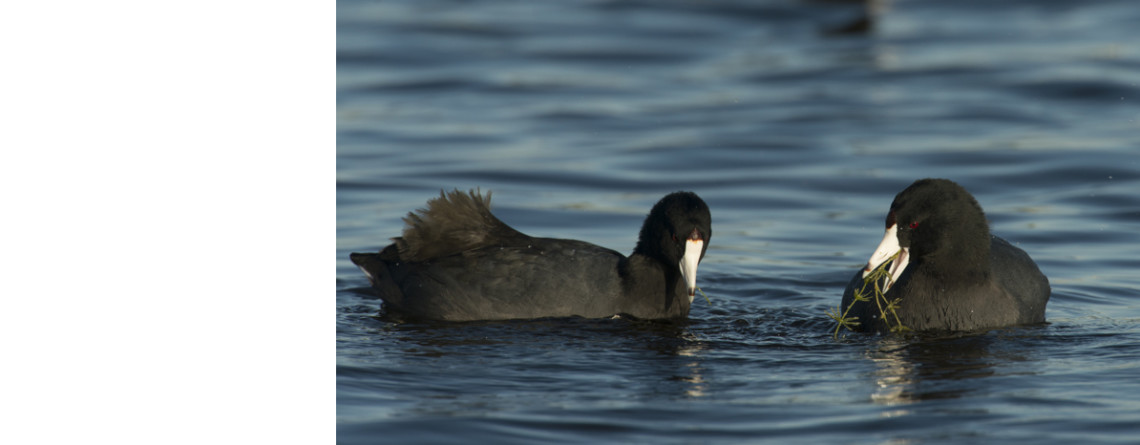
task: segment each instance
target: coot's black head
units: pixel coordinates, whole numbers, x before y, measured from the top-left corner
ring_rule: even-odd
[[[973,196],[958,184],[946,179],[923,179],[917,181],[897,195],[891,206],[891,211],[888,215],[888,227],[892,214],[899,227],[898,235],[900,247],[910,247],[912,255],[916,258],[943,253],[946,249],[965,244],[980,247],[989,247],[989,229],[982,209]]]
[[[897,195],[892,203],[885,222],[886,233],[879,247],[872,256],[863,275],[873,270],[896,253],[900,256],[891,266],[889,271],[895,280],[910,263],[923,263],[937,268],[940,275],[952,275],[961,273],[982,274],[988,272],[990,242],[988,226],[983,211],[972,195],[959,185],[947,179],[923,179],[915,182]]]
[[[656,259],[668,267],[679,267],[688,288],[688,292],[691,298],[695,291],[697,265],[704,256],[712,235],[710,211],[706,203],[693,192],[675,192],[664,197],[654,205],[643,224],[634,253],[648,256]]]

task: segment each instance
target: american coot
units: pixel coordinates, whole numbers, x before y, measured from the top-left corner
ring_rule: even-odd
[[[932,330],[971,331],[1012,325],[1044,322],[1044,311],[1051,292],[1048,281],[1031,258],[1021,249],[990,233],[983,211],[975,199],[960,185],[946,179],[921,179],[896,195],[886,219],[886,234],[864,269],[854,275],[844,293],[841,309],[846,309],[852,303],[855,290],[863,288],[865,276],[897,253],[899,257],[888,267],[889,277],[884,277],[885,296],[888,301],[901,298],[896,311],[899,323],[915,331]],[[892,315],[886,323],[881,319],[879,306],[872,302],[855,302],[847,316],[858,316],[860,331],[887,331],[896,321]]]
[[[712,234],[709,208],[694,192],[678,192],[667,195],[654,205],[642,226],[637,244],[630,257],[583,241],[530,237],[513,229],[492,215],[489,209],[490,195],[454,190],[428,202],[428,207],[407,215],[403,237],[392,238],[394,242],[378,253],[352,253],[350,258],[367,276],[389,308],[410,318],[457,321],[516,319],[575,316],[596,318],[626,315],[644,319],[679,318],[688,314],[696,285],[697,266],[705,253]]]

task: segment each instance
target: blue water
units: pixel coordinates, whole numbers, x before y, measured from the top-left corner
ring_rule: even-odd
[[[835,33],[865,13],[860,3],[795,1],[559,1],[339,0],[337,39],[337,434],[340,443],[884,443],[1108,443],[1140,442],[1140,27],[1140,10],[1133,1],[900,1],[874,4],[867,32]],[[503,221],[530,235],[580,239],[629,253],[648,207],[667,192],[682,189],[698,192],[712,208],[714,234],[697,280],[712,304],[698,298],[687,323],[658,323],[580,319],[438,325],[390,322],[381,317],[381,302],[358,290],[368,283],[348,260],[349,251],[376,251],[401,232],[403,216],[446,188],[493,190],[493,210]],[[920,177],[950,177],[972,192],[986,211],[993,231],[1030,253],[1054,286],[1045,325],[942,338],[845,334],[836,339],[826,311],[838,305],[845,283],[880,241],[884,215],[895,193]]]

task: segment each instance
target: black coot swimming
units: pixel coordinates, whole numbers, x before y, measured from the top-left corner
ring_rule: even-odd
[[[841,309],[846,309],[853,302],[855,290],[863,288],[865,276],[898,253],[898,258],[888,265],[889,276],[882,279],[887,301],[901,298],[896,311],[899,320],[881,320],[879,307],[873,302],[856,302],[847,316],[858,316],[858,330],[886,332],[896,322],[916,331],[972,331],[1012,325],[1044,322],[1045,308],[1051,292],[1048,281],[1031,258],[1021,249],[990,233],[984,213],[974,197],[958,184],[945,179],[923,179],[915,182],[895,197],[886,219],[886,234],[865,268],[852,278],[844,293]]]
[[[694,192],[678,192],[667,195],[654,205],[641,228],[638,242],[630,257],[583,241],[531,237],[512,229],[489,211],[490,193],[452,191],[428,202],[427,208],[408,215],[402,237],[393,238],[394,243],[377,253],[352,253],[350,259],[367,275],[388,309],[409,318],[456,321],[518,319],[574,316],[596,318],[624,315],[644,319],[659,319],[687,317],[694,294],[698,264],[704,256],[712,235],[710,209]]]

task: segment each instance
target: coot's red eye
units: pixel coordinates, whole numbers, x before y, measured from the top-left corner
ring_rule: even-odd
[[[916,221],[912,222],[909,225],[910,228],[913,229],[917,228],[919,225],[920,224]]]

